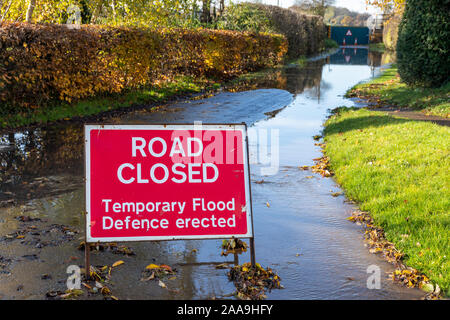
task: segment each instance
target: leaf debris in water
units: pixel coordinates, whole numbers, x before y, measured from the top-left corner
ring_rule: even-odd
[[[256,263],[254,267],[249,263],[244,263],[244,264],[232,267],[228,273],[229,280],[233,282],[237,290],[237,298],[245,300],[261,300],[267,297],[265,294],[266,290],[279,289],[284,287],[280,284],[281,279],[271,268],[267,267],[266,269],[262,268],[260,264]]]
[[[226,256],[229,254],[240,254],[247,251],[248,246],[247,243],[239,239],[233,238],[234,239],[227,240],[223,240],[222,243],[221,248],[223,249],[221,253],[221,256]]]

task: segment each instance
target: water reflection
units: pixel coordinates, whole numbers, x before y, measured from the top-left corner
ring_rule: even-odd
[[[83,154],[84,150],[82,126],[78,125],[68,126],[51,126],[47,128],[38,128],[0,135],[0,179],[1,183],[0,204],[15,202],[47,195],[51,192],[72,190],[73,184],[81,180],[83,173]],[[51,190],[47,189],[51,185]]]
[[[394,53],[386,51],[386,52],[371,51],[367,48],[347,47],[341,47],[336,53],[332,55],[327,58],[327,64],[336,65],[368,65],[374,67],[378,67],[384,64],[394,62],[395,57]]]

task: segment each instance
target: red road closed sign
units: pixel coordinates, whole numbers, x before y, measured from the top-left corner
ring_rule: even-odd
[[[91,242],[223,238],[239,237],[244,238],[253,238],[252,216],[250,194],[247,137],[245,124],[225,125],[85,125],[86,176],[86,241]]]

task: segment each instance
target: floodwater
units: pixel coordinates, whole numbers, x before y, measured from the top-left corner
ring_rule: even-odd
[[[339,49],[334,55],[314,58],[303,67],[293,66],[270,71],[262,78],[252,80],[248,85],[255,90],[236,92],[223,92],[209,98],[183,101],[169,105],[156,112],[143,109],[106,121],[116,123],[239,122],[246,122],[256,139],[250,145],[252,163],[251,170],[256,259],[262,266],[269,266],[278,273],[285,288],[268,293],[268,299],[415,299],[424,296],[420,290],[403,288],[387,279],[387,273],[394,269],[380,257],[369,253],[363,242],[362,228],[345,219],[350,216],[354,206],[345,201],[345,195],[333,197],[331,193],[341,191],[333,180],[307,171],[299,170],[298,166],[314,164],[312,158],[321,157],[320,148],[316,146],[312,136],[319,134],[329,109],[342,105],[351,106],[353,102],[342,97],[348,88],[375,75],[384,61],[380,54],[370,53],[364,48]],[[66,289],[67,267],[72,264],[83,266],[83,252],[76,248],[83,239],[84,184],[83,131],[79,124],[53,126],[7,133],[0,136],[0,299],[45,299],[46,292]],[[214,268],[218,263],[233,262],[233,256],[221,257],[220,240],[176,241],[127,243],[135,252],[136,256],[126,256],[105,252],[91,252],[92,265],[110,265],[118,260],[124,260],[124,264],[112,271],[111,290],[118,299],[204,299],[229,297],[235,290],[234,285],[227,280],[226,270]],[[167,288],[161,288],[156,281],[140,281],[143,269],[150,263],[167,264],[177,269],[176,280],[164,280]],[[375,265],[381,269],[381,289],[367,289],[368,267]],[[279,165],[271,172],[267,158],[276,153],[278,135]],[[248,251],[239,257],[239,263],[250,261]],[[271,141],[268,151],[261,147],[265,137]],[[20,221],[20,215],[41,220]],[[100,294],[91,298],[103,298]]]

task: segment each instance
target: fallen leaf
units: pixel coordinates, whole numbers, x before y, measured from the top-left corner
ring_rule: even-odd
[[[83,282],[82,285],[89,289],[92,289],[92,287],[87,284]]]
[[[147,270],[154,269],[158,269],[161,267],[158,265],[154,264],[150,264],[147,266],[146,267]]]
[[[343,193],[341,192],[336,192],[331,194],[333,197],[337,197],[341,195]]]
[[[162,268],[170,272],[172,272],[172,268],[170,266],[162,264],[161,266],[160,264],[160,268]]]
[[[120,260],[118,261],[117,261],[114,263],[112,265],[113,268],[121,265],[124,264],[124,261]]]
[[[151,280],[155,278],[155,272],[151,272],[153,273],[148,277],[146,278],[142,278],[141,281],[147,281]]]
[[[101,293],[104,295],[111,295],[111,292],[109,288],[105,286],[101,289]]]

